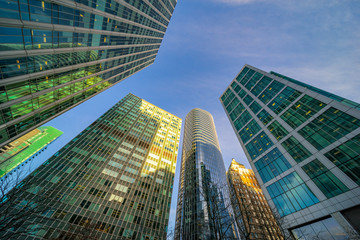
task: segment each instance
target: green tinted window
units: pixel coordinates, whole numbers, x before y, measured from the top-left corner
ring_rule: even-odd
[[[254,163],[256,168],[258,171],[264,183],[265,183],[289,169],[291,168],[291,166],[287,160],[283,155],[278,149],[279,148],[275,148],[272,150],[264,156]]]
[[[230,101],[230,103],[226,108],[227,112],[231,112],[237,105],[240,101],[239,102],[238,98],[235,97],[231,103]]]
[[[242,79],[240,82],[242,85],[245,85],[251,78],[255,72],[254,70],[250,69]]]
[[[246,148],[252,160],[254,160],[260,155],[270,148],[273,144],[269,137],[263,132],[261,132],[252,140],[246,145]]]
[[[239,134],[243,142],[245,143],[253,136],[258,132],[261,130],[260,126],[257,124],[255,120],[251,120],[239,133]]]
[[[242,127],[244,127],[247,122],[252,118],[248,111],[246,109],[240,116],[240,118],[239,116],[235,122],[234,120],[234,125],[238,132]]]
[[[239,83],[241,80],[245,75],[248,71],[250,69],[248,67],[244,67],[244,68],[239,74],[236,78],[236,79]]]
[[[295,129],[312,116],[324,107],[327,105],[307,95],[305,95],[298,101],[294,104],[283,114],[281,116],[282,119]]]
[[[260,119],[258,120],[261,120],[264,125],[266,125],[274,118],[265,110],[263,110],[256,116]]]
[[[230,93],[232,93],[231,89],[229,87],[222,96],[221,98],[223,102],[227,97],[228,97]]]
[[[268,186],[267,189],[277,209],[281,216],[284,216],[310,206],[314,204],[319,202],[319,201],[296,172],[293,172],[282,178],[276,182]]]
[[[245,86],[248,90],[251,90],[257,82],[263,75],[257,72],[253,75],[253,76],[248,82]]]
[[[245,104],[248,105],[253,101],[253,98],[249,95],[247,95],[244,99]]]
[[[259,105],[261,104],[259,104],[255,101],[248,107],[254,112],[252,113],[256,114],[260,111],[262,107]]]
[[[282,111],[288,106],[298,97],[301,95],[301,92],[297,91],[294,89],[290,87],[286,87],[275,99],[268,104],[268,107],[272,110],[277,114],[278,114]]]
[[[258,96],[270,83],[273,79],[270,78],[266,76],[265,76],[252,88],[251,92],[256,96]]]
[[[322,164],[319,160],[315,159],[315,160],[307,164],[302,167],[303,169],[307,174],[314,182],[324,194],[327,198],[330,198],[336,196],[349,190],[333,173]]]
[[[350,178],[360,186],[360,134],[350,140],[331,150],[324,155],[331,161],[340,169]]]
[[[324,148],[347,134],[360,127],[360,121],[356,118],[349,115],[337,109],[331,107],[326,111],[318,117],[297,132],[301,135],[316,148],[320,150]]]
[[[283,142],[282,141],[282,145],[285,149],[293,158],[297,163],[301,162],[305,159],[311,156],[311,154],[295,137],[291,136]]]
[[[281,126],[279,122],[275,120],[275,121],[268,126],[269,131],[273,134],[276,139],[280,141],[283,138],[288,134],[288,131],[282,126]]]
[[[245,108],[241,103],[236,106],[238,107],[235,107],[233,111],[229,114],[232,121],[234,121],[245,109]]]
[[[240,89],[242,90],[238,93],[241,98],[243,99],[246,95],[247,94],[245,90],[244,89]]]
[[[264,104],[267,104],[284,86],[285,85],[281,83],[274,80],[260,95],[259,98]]]
[[[235,96],[233,92],[231,92],[228,96],[223,102],[226,107],[232,100],[233,100]]]

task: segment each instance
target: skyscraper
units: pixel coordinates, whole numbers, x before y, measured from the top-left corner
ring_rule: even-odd
[[[57,129],[50,126],[40,127],[26,134],[20,138],[14,141],[0,149],[0,178],[1,178],[16,168],[30,160],[32,160],[38,154],[45,150],[47,146],[63,134],[62,132]],[[26,172],[26,170],[23,171]]]
[[[185,126],[183,140],[181,170],[177,207],[175,233],[175,239],[204,239],[223,239],[226,237],[233,237],[233,228],[230,215],[232,212],[231,204],[229,198],[226,177],[226,173],[219,145],[214,122],[210,113],[201,109],[195,108],[188,113],[185,120]]]
[[[128,1],[102,0],[44,1],[38,0],[30,1],[26,0],[20,1],[8,0],[3,3],[0,8],[1,17],[0,22],[0,124],[0,145],[8,143],[51,119],[101,92],[131,75],[152,64],[155,59],[176,4],[177,0]]]
[[[268,239],[279,240],[283,239],[280,229],[266,200],[252,169],[246,169],[245,166],[237,162],[233,159],[227,172],[227,176],[230,190],[234,212],[240,235],[245,239]]]
[[[360,140],[360,105],[351,101],[274,72],[268,73],[246,64],[220,98],[221,102],[252,167],[265,195],[271,206],[275,206],[291,233],[298,239],[345,239],[348,234],[351,238],[355,234],[354,229],[360,233],[359,219],[360,205]]]
[[[39,238],[52,239],[164,239],[166,235],[178,148],[181,124],[181,119],[131,94],[130,93],[77,136],[47,161],[17,188],[23,188],[22,194],[16,196],[18,204],[14,204],[12,211],[26,212],[23,206],[30,202],[42,206],[40,210],[17,228],[7,231],[25,231],[27,236],[33,235]],[[48,199],[43,202],[42,198]]]

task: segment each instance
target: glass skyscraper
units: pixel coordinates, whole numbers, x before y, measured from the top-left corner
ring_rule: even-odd
[[[31,161],[37,155],[46,149],[49,144],[51,143],[64,133],[59,130],[50,126],[43,126],[45,127],[40,127],[26,134],[20,138],[14,141],[0,149],[0,179],[4,176],[15,169],[20,167],[29,161]]]
[[[201,109],[195,108],[188,113],[185,120],[185,124],[182,149],[182,155],[181,170],[176,217],[175,234],[175,239],[186,239],[191,240],[204,239],[230,239],[234,236],[234,226],[229,226],[232,222],[231,216],[232,210],[228,192],[225,169],[213,119],[210,113]]]
[[[360,186],[360,105],[354,102],[274,72],[268,73],[246,64],[220,98],[221,102],[252,167],[265,195],[271,206],[275,207],[284,220],[284,226],[298,239],[345,239],[356,235],[355,231],[360,232]]]
[[[245,166],[237,162],[233,159],[226,174],[228,179],[230,194],[233,206],[235,216],[239,231],[239,235],[245,239],[283,240],[283,237],[277,222],[266,200],[252,169],[246,169]]]
[[[122,1],[106,0],[43,1],[39,0],[0,0],[0,136],[0,145],[6,144],[84,101],[153,63],[158,51],[176,4],[177,0],[126,0]]]
[[[12,224],[7,233],[16,231],[25,232],[22,239],[132,239],[153,240],[166,238],[167,229],[180,134],[181,124],[181,119],[131,94],[129,94],[89,126],[47,161],[29,177],[15,188],[25,189],[15,196],[17,201],[9,202],[14,213],[32,210],[24,207],[30,202],[37,206],[38,211],[32,214],[28,220]]]

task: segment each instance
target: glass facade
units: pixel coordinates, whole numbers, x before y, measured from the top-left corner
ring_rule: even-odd
[[[254,173],[251,169],[246,169],[243,165],[238,163],[233,158],[233,160],[227,172],[227,176],[231,195],[234,212],[240,235],[240,239],[246,238],[247,239],[259,239],[280,240],[284,239],[282,234],[270,208],[266,200]]]
[[[40,127],[19,138],[0,149],[0,178],[4,177],[8,173],[14,170],[18,169],[22,166],[35,158],[37,154],[41,153],[46,149],[48,145],[54,141],[63,134],[62,132],[57,129],[50,126]]]
[[[225,168],[220,149],[214,123],[211,114],[201,109],[196,108],[189,112],[186,117],[182,150],[182,157],[178,198],[176,218],[175,235],[175,239],[185,239],[190,240],[205,239],[233,239],[235,226],[232,225],[231,217],[232,211],[231,204],[229,199]]]
[[[0,23],[0,126],[0,144],[4,144],[27,132],[41,125],[50,119],[108,88],[129,76],[152,64],[155,59],[176,4],[176,0],[129,1],[129,0],[119,2],[114,0],[102,1],[98,0],[90,1],[86,0],[60,1],[52,2],[36,0],[0,0],[0,7],[1,18]]]
[[[341,226],[337,223],[335,219],[334,219],[330,217],[323,220],[322,220],[291,230],[295,238],[301,240],[310,240],[314,239],[321,240],[345,240],[350,239],[348,235]]]
[[[49,239],[164,239],[166,235],[180,135],[181,119],[131,94],[129,94],[94,122],[47,161],[19,186],[25,190],[17,197],[19,202],[24,201],[32,201],[41,206],[41,212],[32,215],[30,222],[24,222],[20,228],[25,225],[26,229],[32,229],[34,222],[41,226],[40,230],[29,231],[25,236]],[[36,202],[39,194],[46,196],[48,201]],[[27,211],[16,207],[11,211]],[[17,231],[16,227],[7,231]],[[85,233],[79,229],[88,229]]]
[[[360,144],[359,134],[360,128],[360,117],[359,104],[274,72],[268,73],[246,64],[219,99],[254,170],[264,192],[268,193],[268,200],[274,205],[281,216],[294,219],[288,228],[295,227],[316,220],[313,215],[306,213],[305,209],[319,209],[318,217],[325,217],[325,213],[332,214],[340,210],[360,205],[360,200],[349,201],[344,204],[345,199],[354,199],[354,193],[360,199],[357,189],[360,187],[360,170],[359,166]],[[329,212],[329,205],[334,205],[333,212]]]

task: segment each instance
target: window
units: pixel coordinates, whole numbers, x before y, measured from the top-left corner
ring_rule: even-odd
[[[238,107],[235,107],[233,111],[229,114],[232,121],[234,121],[237,117],[243,113],[244,110],[245,112],[245,108],[241,103],[236,106]]]
[[[268,107],[272,110],[277,114],[278,114],[281,112],[288,106],[298,97],[302,94],[298,91],[290,87],[286,87],[283,91],[279,93],[279,94],[273,101],[268,104]]]
[[[254,114],[257,114],[261,109],[262,108],[260,104],[255,101],[249,106],[249,107]]]
[[[306,173],[314,182],[327,198],[330,198],[336,196],[349,190],[333,173],[322,164],[319,160],[316,159],[311,162],[307,164],[302,167],[303,169]]]
[[[291,136],[283,142],[281,144],[285,149],[293,158],[297,163],[301,162],[307,158],[311,156],[311,154],[295,137]]]
[[[293,128],[295,129],[315,114],[320,110],[326,106],[326,104],[307,95],[305,95],[298,101],[294,104],[285,112],[281,115],[281,118]]]
[[[259,96],[259,100],[266,104],[281,90],[284,86],[285,85],[279,82],[274,80]]]
[[[278,141],[279,141],[283,138],[288,134],[288,132],[283,126],[282,127],[278,121],[274,120],[274,122],[269,125],[268,128],[269,130]]]
[[[331,107],[326,111],[318,117],[297,132],[316,148],[320,150],[326,147],[332,143],[346,135],[359,127],[360,127],[360,120],[337,109]]]
[[[319,202],[319,201],[307,186],[296,172],[293,172],[274,183],[268,186],[267,189],[278,211],[281,216],[285,216],[292,213],[308,207],[314,204]]]
[[[349,237],[345,231],[343,229],[338,223],[336,220],[331,217],[300,227],[291,230],[292,234],[294,235],[296,239],[333,239],[342,240],[349,239]]]
[[[264,125],[265,127],[273,118],[266,110],[262,110],[257,116],[259,119]]]
[[[331,161],[340,169],[350,178],[360,186],[360,134],[324,154],[327,158]]]
[[[116,172],[108,169],[106,168],[104,168],[102,172],[102,173],[113,177],[117,177],[119,173]]]
[[[261,130],[260,126],[257,124],[255,120],[251,120],[239,133],[239,134],[243,142],[245,143],[253,136],[258,132]]]
[[[237,119],[237,120],[234,121],[234,125],[237,131],[239,131],[241,128],[245,126],[245,125],[252,117],[246,109]]]
[[[246,145],[246,148],[251,158],[254,160],[260,155],[263,153],[273,145],[272,141],[269,138],[264,132],[261,132],[252,140]]]
[[[264,183],[265,183],[282,173],[291,168],[291,166],[287,160],[280,151],[276,148],[272,150],[263,157],[254,163],[256,168],[258,171]]]

